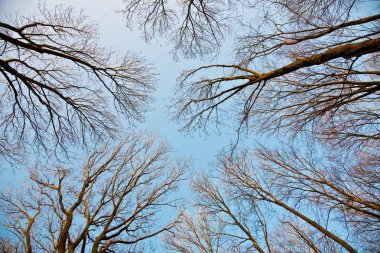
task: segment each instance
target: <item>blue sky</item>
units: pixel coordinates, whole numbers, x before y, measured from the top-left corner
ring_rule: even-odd
[[[157,90],[154,95],[155,102],[151,105],[152,110],[145,115],[145,122],[137,125],[132,131],[147,130],[156,133],[170,144],[177,156],[189,158],[194,161],[194,173],[188,173],[190,179],[194,174],[202,169],[209,170],[210,164],[219,150],[228,145],[234,140],[234,131],[229,129],[222,129],[222,134],[216,134],[211,132],[207,135],[200,135],[196,132],[189,136],[177,131],[181,127],[170,120],[171,116],[167,112],[167,108],[170,104],[170,98],[174,96],[176,80],[181,71],[210,63],[206,61],[182,59],[175,61],[169,52],[171,48],[166,41],[154,41],[147,43],[142,39],[141,32],[136,28],[132,31],[126,27],[122,15],[115,11],[123,7],[122,0],[46,0],[49,7],[53,8],[57,3],[75,7],[78,10],[82,9],[89,19],[98,25],[99,39],[99,45],[121,52],[131,51],[142,55],[153,66],[154,72],[158,74]],[[0,191],[10,186],[22,187],[24,181],[27,174],[25,169],[29,166],[11,168],[7,162],[0,159]],[[0,11],[1,19],[7,15],[15,14],[24,15],[38,13],[38,0],[0,0]],[[213,63],[223,62],[228,63],[233,59],[231,42],[227,42],[217,58],[212,59]],[[189,190],[185,187],[177,193],[186,200],[192,200]],[[250,138],[245,138],[245,144],[250,144],[257,140],[256,136],[251,135]],[[265,140],[266,144],[278,144],[269,138],[262,137],[261,140]],[[126,130],[132,129],[130,125],[125,125]],[[365,6],[366,11],[371,6]],[[34,153],[29,155],[33,157]],[[32,167],[33,163],[28,165]]]
[[[175,61],[169,52],[172,48],[164,41],[153,41],[148,44],[142,39],[140,31],[132,31],[126,27],[122,15],[115,12],[123,7],[122,1],[108,0],[51,0],[47,2],[48,6],[53,8],[57,4],[74,7],[78,10],[82,9],[89,19],[98,25],[99,39],[99,45],[121,52],[131,51],[142,55],[153,67],[158,76],[157,90],[154,95],[155,100],[151,107],[151,111],[146,114],[145,122],[137,125],[134,131],[147,130],[156,133],[172,146],[175,155],[191,159],[194,163],[193,171],[188,174],[190,178],[198,171],[202,169],[208,170],[209,164],[213,161],[217,151],[229,144],[233,138],[233,132],[228,133],[227,129],[224,129],[223,134],[216,134],[200,135],[196,133],[187,136],[177,130],[181,127],[170,120],[171,116],[167,112],[170,100],[174,95],[176,79],[183,70],[209,63],[198,60],[188,60],[182,59]],[[33,167],[33,162],[25,166],[11,168],[7,162],[0,159],[0,190],[4,191],[8,188],[21,188],[26,179],[28,167]],[[0,14],[3,18],[8,15],[13,15],[17,12],[20,16],[38,13],[38,0],[0,0]],[[184,198],[184,207],[190,207],[191,201],[188,186],[184,185],[177,194]],[[233,56],[222,51],[218,59],[212,61],[225,61]],[[36,156],[32,152],[31,157]],[[126,125],[128,130],[131,126]]]
[[[79,10],[83,9],[84,13],[89,16],[89,19],[98,25],[99,39],[99,44],[106,48],[111,48],[122,53],[128,51],[139,53],[152,65],[158,78],[157,89],[154,95],[155,100],[152,106],[152,110],[146,114],[145,122],[136,126],[134,131],[145,130],[152,131],[167,141],[172,147],[177,156],[191,159],[194,163],[194,172],[204,169],[208,170],[209,164],[213,161],[217,151],[231,143],[234,132],[223,128],[223,134],[210,133],[206,135],[200,135],[196,133],[188,135],[178,132],[180,126],[170,120],[170,116],[167,112],[167,107],[174,94],[176,79],[183,70],[209,63],[204,61],[182,59],[175,61],[169,52],[171,48],[165,41],[153,41],[148,44],[143,40],[140,32],[136,29],[132,31],[126,27],[122,15],[115,12],[123,6],[122,0],[83,0],[79,1],[73,0],[49,0],[46,5],[52,8],[57,4],[63,4],[67,6],[72,6]],[[12,168],[4,161],[0,161],[0,191],[9,187],[22,185],[27,175],[26,169],[35,165],[31,163],[26,166]],[[0,0],[0,14],[3,18],[8,15],[13,15],[17,12],[20,16],[38,13],[38,0]],[[232,54],[226,53],[222,50],[218,58],[211,60],[215,62],[227,62],[232,59]],[[188,191],[184,190],[185,199]],[[126,125],[128,130],[131,126]],[[32,158],[35,154],[30,154]]]
[[[194,170],[197,171],[202,168],[206,169],[219,149],[228,144],[232,140],[232,135],[225,135],[212,134],[200,136],[197,133],[192,136],[183,134],[178,132],[179,126],[174,122],[170,122],[170,116],[167,112],[167,108],[169,100],[174,94],[176,79],[181,72],[186,69],[206,63],[198,60],[187,60],[175,61],[169,53],[171,48],[164,42],[154,41],[149,44],[144,42],[139,31],[132,31],[126,28],[123,18],[121,14],[116,13],[117,9],[122,7],[122,1],[108,0],[83,0],[79,1],[73,0],[51,0],[47,2],[48,6],[53,7],[57,4],[63,4],[67,6],[73,6],[78,10],[83,9],[85,14],[89,16],[89,19],[98,25],[99,39],[99,44],[106,48],[111,48],[122,53],[129,50],[133,52],[140,53],[154,67],[154,72],[158,74],[158,80],[156,93],[154,95],[155,100],[152,106],[152,110],[146,114],[145,122],[137,125],[134,131],[145,130],[152,131],[167,141],[172,147],[177,156],[189,158],[194,161]],[[28,174],[27,171],[28,167],[33,167],[33,162],[24,166],[11,168],[7,162],[0,159],[0,190],[3,191],[10,187],[21,188]],[[2,21],[8,15],[13,15],[17,12],[20,16],[38,13],[38,0],[0,0],[0,13]],[[186,186],[177,193],[188,200],[189,192]],[[32,160],[35,154],[31,153]],[[127,124],[125,128],[131,128]],[[187,175],[194,175],[190,173]]]

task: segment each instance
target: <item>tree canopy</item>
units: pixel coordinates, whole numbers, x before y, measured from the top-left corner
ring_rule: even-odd
[[[227,124],[235,125],[239,136],[242,129],[258,134],[275,132],[292,139],[302,136],[303,141],[298,141],[295,147],[285,145],[284,149],[269,149],[263,146],[248,149],[257,151],[232,150],[218,155],[214,173],[207,173],[194,181],[193,187],[198,196],[196,204],[201,210],[194,220],[188,216],[184,217],[183,224],[167,242],[169,248],[179,252],[206,252],[255,250],[259,252],[324,252],[357,251],[357,249],[372,251],[377,248],[379,215],[378,187],[379,118],[379,54],[380,48],[379,11],[370,12],[369,7],[374,2],[329,0],[323,1],[271,0],[245,2],[201,1],[183,1],[181,7],[160,1],[152,1],[147,4],[151,9],[144,15],[139,8],[147,2],[129,0],[125,12],[127,20],[133,20],[133,13],[139,13],[138,19],[147,35],[154,35],[163,20],[170,28],[166,34],[174,40],[174,49],[187,56],[201,56],[215,52],[224,35],[235,36],[236,59],[231,63],[214,63],[185,71],[179,78],[174,104],[175,117],[187,132]],[[339,224],[345,226],[344,232],[335,230],[329,223]],[[231,15],[242,9],[251,16],[246,17]],[[227,32],[230,27],[239,27],[243,34]],[[325,149],[323,155],[317,158],[315,154]],[[301,154],[306,145],[308,152]],[[239,6],[232,9],[230,3]]]
[[[1,91],[0,105],[2,109],[0,113],[0,154],[10,156],[25,151],[25,147],[40,147],[51,153],[65,151],[69,144],[85,145],[92,139],[100,137],[106,139],[115,135],[116,130],[121,129],[117,112],[132,121],[141,120],[151,98],[150,94],[154,86],[154,76],[149,66],[142,57],[131,53],[119,55],[98,45],[96,25],[83,14],[70,7],[57,6],[54,10],[47,9],[45,5],[40,5],[40,16],[16,17],[10,20],[0,22],[1,55],[0,64]]]
[[[378,62],[380,43],[378,26],[380,15],[358,17],[353,11],[360,1],[319,1],[309,5],[303,1],[280,1],[272,3],[275,13],[267,13],[259,26],[250,24],[246,35],[238,38],[236,49],[238,61],[232,64],[212,64],[184,72],[179,80],[176,102],[177,111],[176,118],[187,129],[205,128],[211,123],[218,124],[235,115],[237,130],[245,126],[248,130],[270,131],[274,132],[281,129],[295,133],[302,132],[310,132],[323,141],[351,146],[378,146],[379,134],[378,96],[379,92],[379,67]],[[349,8],[344,7],[350,2]]]
[[[376,145],[379,138],[378,105],[377,98],[379,90],[378,53],[380,49],[379,31],[378,27],[380,15],[369,11],[370,6],[376,7],[376,3],[369,1],[355,1],[326,0],[320,1],[286,0],[274,1],[269,0],[245,2],[241,1],[181,1],[180,6],[163,1],[126,1],[126,8],[122,11],[131,23],[136,22],[142,26],[147,36],[155,35],[154,31],[162,31],[157,35],[167,34],[174,42],[174,51],[181,51],[186,57],[189,53],[196,56],[215,53],[222,42],[222,37],[235,36],[236,60],[232,63],[211,64],[185,71],[179,79],[177,95],[175,97],[176,119],[187,130],[206,128],[213,123],[217,125],[228,121],[234,114],[239,130],[244,124],[249,129],[256,129],[260,131],[276,131],[280,128],[286,128],[294,132],[309,131],[324,140],[351,146]],[[245,10],[246,16],[235,14],[240,10]],[[227,27],[233,27],[237,32],[231,33]],[[148,8],[147,13],[142,10]]]
[[[1,210],[7,217],[3,225],[18,238],[13,244],[3,238],[1,243],[22,252],[138,252],[144,249],[144,241],[172,228],[178,222],[174,214],[166,224],[161,219],[165,206],[167,212],[175,203],[175,199],[169,197],[170,193],[174,191],[182,178],[186,164],[170,157],[168,146],[151,136],[145,137],[141,135],[129,135],[116,148],[108,145],[94,151],[80,168],[57,167],[52,169],[36,167],[30,174],[30,183],[21,191],[10,191],[0,195]]]
[[[0,246],[3,251],[113,252],[146,251],[140,243],[161,234],[168,250],[178,252],[374,252],[380,248],[380,156],[380,79],[380,15],[377,1],[351,0],[255,0],[251,1],[195,0],[186,1],[138,0],[123,0],[124,6],[120,11],[129,27],[138,27],[147,41],[163,39],[171,44],[173,53],[177,60],[195,58],[207,61],[204,66],[195,66],[179,75],[176,89],[171,106],[172,116],[185,131],[192,132],[227,125],[236,129],[236,145],[224,148],[215,157],[215,162],[189,180],[192,188],[188,197],[194,205],[183,212],[170,198],[184,172],[191,165],[167,157],[168,147],[141,136],[129,135],[117,147],[103,146],[93,151],[82,170],[59,167],[55,169],[37,168],[31,175],[27,189],[21,193],[1,193],[2,211],[7,217],[5,225],[17,237],[1,239]],[[95,27],[84,15],[69,8],[57,7],[53,12],[41,6],[41,16],[0,22],[1,55],[0,70],[2,78],[0,124],[0,155],[12,157],[19,149],[26,150],[32,146],[64,151],[69,144],[84,144],[91,142],[89,138],[114,137],[119,126],[118,113],[124,114],[128,120],[141,120],[150,100],[155,78],[150,68],[141,57],[131,54],[121,57],[97,45]],[[235,57],[220,63],[215,60],[225,40],[233,41]],[[259,144],[240,142],[243,132],[249,135],[269,136],[275,141]],[[159,214],[165,207],[173,207],[180,215],[169,222]]]

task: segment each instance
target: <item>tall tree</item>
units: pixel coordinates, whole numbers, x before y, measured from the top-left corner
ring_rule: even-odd
[[[379,73],[380,32],[379,25],[380,17],[375,1],[339,0],[305,1],[301,0],[267,0],[246,2],[242,1],[227,1],[236,5],[234,9],[223,1],[180,1],[180,7],[167,1],[128,1],[124,13],[129,21],[139,21],[148,37],[165,25],[171,28],[166,33],[174,43],[174,50],[181,51],[186,56],[202,56],[216,51],[229,26],[242,25],[243,34],[236,37],[236,58],[234,62],[201,66],[185,72],[180,76],[174,106],[175,118],[189,131],[208,128],[211,124],[234,124],[239,133],[244,128],[257,133],[278,132],[283,136],[294,137],[301,133],[308,138],[296,144],[308,147],[315,139],[326,145],[315,148],[304,155],[292,148],[275,151],[260,146],[254,154],[243,152],[229,152],[220,154],[215,183],[209,176],[202,176],[194,182],[194,190],[200,195],[197,204],[201,209],[202,221],[188,219],[173,238],[167,242],[169,248],[182,252],[194,246],[199,252],[212,252],[217,248],[223,248],[217,243],[212,245],[203,238],[233,238],[235,245],[260,252],[306,252],[375,251],[378,247],[379,234],[378,149],[380,137],[379,104],[380,86]],[[223,231],[211,231],[207,221],[222,221],[225,226]],[[318,157],[313,153],[326,148],[335,154]],[[229,15],[243,8],[247,16],[241,18]],[[341,225],[342,229],[334,230],[334,225]],[[142,13],[142,7],[148,7],[148,12]],[[274,228],[280,228],[280,232],[274,233]],[[352,148],[359,152],[351,154]]]
[[[378,153],[347,159],[319,157],[311,150],[303,154],[291,148],[274,151],[260,146],[254,153],[246,151],[237,152],[233,155],[229,152],[219,155],[215,180],[210,179],[210,175],[204,175],[193,181],[193,188],[198,196],[195,203],[202,211],[206,220],[219,220],[224,230],[212,229],[213,238],[228,237],[220,241],[234,241],[236,245],[241,247],[240,252],[250,249],[256,252],[357,252],[365,251],[374,252],[379,248],[380,224],[379,160]],[[186,237],[173,236],[175,243],[169,242],[170,248],[183,253],[178,245],[187,245]],[[188,233],[189,228],[178,226],[181,232],[176,234]],[[198,225],[196,231],[203,236],[204,226]],[[218,245],[214,242],[211,248]],[[194,252],[203,252],[201,249]]]
[[[200,212],[195,215],[194,219],[188,212],[181,217],[180,221],[164,239],[168,249],[188,253],[196,252],[209,253],[215,253],[226,247],[227,242],[223,238],[224,224],[220,221],[212,220],[208,213]],[[229,252],[237,252],[231,247]]]
[[[175,56],[183,55],[190,58],[200,57],[212,54],[219,48],[227,30],[230,28],[230,22],[238,12],[236,4],[234,5],[235,1],[222,1],[224,0],[212,1],[195,0],[189,1],[173,1],[151,0],[147,1],[139,0],[123,0],[126,7],[119,11],[125,16],[128,26],[133,27],[138,27],[142,30],[146,40],[151,40],[159,37],[163,37],[173,43],[173,52]]]
[[[40,5],[40,15],[25,17],[18,17],[0,22],[0,86],[0,123],[0,155],[13,156],[27,144],[44,148],[51,152],[66,150],[69,143],[87,144],[89,137],[106,137],[113,136],[118,127],[117,113],[123,114],[127,120],[141,120],[147,107],[155,78],[145,60],[134,54],[119,55],[98,45],[96,26],[81,12],[76,12],[73,8],[58,6],[53,10],[48,10],[44,5]]]
[[[174,209],[175,201],[170,195],[176,188],[183,175],[186,164],[170,157],[168,147],[163,143],[159,142],[152,137],[144,137],[140,135],[130,135],[116,147],[106,146],[93,152],[80,170],[76,168],[70,169],[60,166],[54,169],[36,167],[30,174],[30,180],[26,185],[26,190],[4,193],[0,194],[1,210],[6,219],[3,225],[16,236],[8,241],[3,239],[4,245],[9,241],[16,244],[26,252],[137,252],[143,249],[144,241],[172,228],[177,222],[177,217],[168,217],[162,218],[163,212]]]
[[[234,114],[239,131],[244,125],[250,130],[268,131],[289,130],[294,133],[303,132],[311,132],[321,140],[335,144],[359,147],[368,146],[377,146],[379,142],[379,70],[378,60],[380,48],[379,29],[380,14],[372,12],[365,6],[376,3],[357,1],[342,1],[336,0],[314,1],[282,0],[280,1],[259,1],[266,10],[265,15],[258,11],[255,18],[245,20],[245,34],[237,38],[236,48],[237,59],[234,63],[206,65],[184,72],[179,79],[178,91],[175,104],[177,111],[175,116],[186,130],[203,128],[208,126],[210,122],[216,124],[227,123]]]
[[[241,129],[258,130],[255,132],[311,133],[321,141],[341,147],[355,148],[378,147],[380,138],[379,119],[379,53],[380,49],[379,26],[380,17],[377,1],[343,0],[306,1],[302,0],[256,0],[248,3],[244,1],[179,1],[179,5],[166,1],[155,1],[125,0],[126,6],[123,12],[130,23],[136,22],[142,26],[147,37],[167,35],[174,44],[174,49],[182,50],[185,55],[191,50],[195,56],[216,52],[224,37],[234,37],[236,57],[233,63],[226,63],[206,65],[186,71],[179,77],[178,88],[174,103],[174,116],[186,131],[204,129],[213,124],[217,125],[233,123],[240,134]],[[234,34],[229,31],[227,27],[236,27]]]

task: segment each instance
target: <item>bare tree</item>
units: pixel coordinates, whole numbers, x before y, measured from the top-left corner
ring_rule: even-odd
[[[374,154],[358,154],[362,157],[352,157],[346,160],[342,159],[329,159],[325,156],[319,157],[313,153],[315,149],[302,154],[290,148],[274,151],[259,146],[254,153],[243,151],[233,155],[229,152],[219,155],[219,161],[217,167],[218,172],[215,181],[206,176],[202,176],[194,181],[193,186],[195,191],[198,195],[196,205],[201,207],[211,220],[217,218],[230,228],[224,234],[236,239],[239,246],[245,244],[247,249],[252,248],[259,252],[343,252],[376,251],[379,247],[380,206],[378,185],[380,181],[379,174],[378,151]]]
[[[144,241],[172,228],[178,221],[178,217],[170,221],[168,216],[163,221],[162,214],[163,210],[175,210],[175,199],[168,198],[170,193],[175,190],[179,181],[182,177],[186,164],[169,158],[169,149],[165,144],[157,142],[153,137],[144,138],[140,135],[131,135],[116,147],[107,146],[92,153],[81,171],[58,167],[52,170],[37,168],[30,174],[30,181],[25,190],[14,193],[2,193],[0,197],[2,213],[8,218],[3,225],[15,236],[14,240],[19,241],[24,252],[135,252],[141,250]]]
[[[243,126],[261,131],[277,131],[282,128],[295,133],[302,131],[311,132],[324,141],[336,144],[343,144],[349,146],[377,146],[379,139],[379,70],[378,60],[380,48],[379,29],[380,14],[376,13],[372,15],[358,17],[357,8],[363,7],[360,1],[312,1],[283,0],[279,1],[261,1],[269,13],[246,24],[246,35],[239,37],[236,50],[238,58],[234,64],[214,64],[200,67],[186,72],[179,78],[178,93],[175,99],[176,117],[186,130],[206,128],[211,123],[219,124],[226,123],[234,114],[239,130]]]
[[[21,252],[19,245],[15,244],[10,238],[0,238],[0,251],[4,253],[16,253]]]
[[[321,233],[308,228],[303,224],[293,219],[286,219],[282,221],[280,219],[279,229],[275,231],[271,237],[271,245],[273,245],[273,252],[311,252],[316,253],[329,252],[333,253],[344,252],[339,246],[335,244],[330,241]]]
[[[236,19],[239,11],[233,1],[227,1],[221,0],[213,1],[195,0],[187,1],[183,0],[179,1],[170,1],[154,0],[150,1],[134,0],[124,0],[125,6],[120,12],[124,15],[129,27],[137,26],[142,29],[146,40],[150,40],[159,37],[163,37],[173,43],[173,52],[175,56],[182,55],[189,58],[201,57],[215,54],[218,50],[227,32],[232,32],[230,29],[231,25],[231,21]]]
[[[378,248],[379,234],[378,149],[380,137],[379,97],[380,93],[379,70],[380,35],[378,10],[367,10],[366,5],[376,5],[375,1],[338,0],[306,1],[302,0],[261,0],[246,4],[242,1],[233,2],[240,8],[244,8],[250,16],[242,18],[243,34],[236,39],[236,58],[233,63],[205,65],[185,72],[180,76],[174,105],[176,118],[185,130],[206,129],[212,122],[217,126],[234,122],[239,133],[243,127],[260,133],[267,132],[291,133],[294,138],[300,132],[309,134],[306,141],[298,145],[310,145],[312,136],[325,143],[332,144],[344,155],[344,159],[324,154],[317,158],[314,153],[325,148],[319,146],[303,155],[291,148],[277,151],[259,147],[253,155],[247,152],[236,153],[230,152],[220,154],[216,180],[204,175],[194,181],[193,186],[198,195],[197,204],[201,209],[206,221],[223,221],[226,230],[222,232],[244,250],[263,252],[337,252],[365,250],[374,251]],[[194,44],[182,44],[181,24],[202,25],[201,18],[193,19],[192,10],[204,17],[208,17],[222,28],[221,17],[208,10],[195,7],[198,3],[220,9],[224,1],[192,1],[180,2],[184,7],[184,13],[164,1],[125,1],[129,4],[124,11],[128,20],[133,20],[133,15],[137,14],[146,34],[151,27],[156,31],[164,25],[170,26],[169,34],[178,34],[170,38],[175,44],[175,48],[187,45],[186,50],[204,53],[210,49],[201,43]],[[193,246],[199,251],[211,252],[216,248],[215,244],[207,248],[207,243],[188,243],[213,233],[209,231],[205,232],[201,223],[190,220],[176,232],[181,235],[168,243],[174,251],[184,252]],[[187,37],[207,43],[193,28]],[[202,27],[209,32],[213,26],[206,23]],[[349,153],[353,146],[361,152],[355,154]],[[141,13],[141,6],[147,7],[148,13]],[[220,41],[221,37],[213,37],[213,41]],[[229,15],[228,11],[219,14]],[[220,30],[224,36],[226,30]]]
[[[89,137],[97,137],[112,136],[118,128],[116,112],[122,114],[130,121],[141,120],[150,98],[149,94],[153,88],[154,77],[150,68],[141,57],[131,53],[121,56],[98,45],[96,25],[90,22],[84,14],[76,11],[72,8],[59,6],[52,10],[48,10],[45,6],[40,5],[40,15],[25,17],[14,17],[0,22],[0,80],[2,84],[0,90],[0,104],[1,108],[0,117],[0,154],[12,156],[17,148],[21,148],[27,143],[47,149],[65,149],[69,143],[86,144]]]
[[[211,216],[204,212],[201,211],[196,214],[194,218],[188,213],[182,216],[179,223],[175,226],[171,232],[167,234],[164,240],[169,250],[186,253],[198,252],[207,253],[228,252],[223,250],[226,246],[227,242],[224,238],[224,225],[221,221],[215,220],[210,220]],[[237,251],[231,248],[229,252],[235,252]]]

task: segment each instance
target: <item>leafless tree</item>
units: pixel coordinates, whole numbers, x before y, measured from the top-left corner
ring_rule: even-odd
[[[15,244],[10,238],[0,238],[0,252],[7,253],[16,253],[21,252],[19,245]]]
[[[329,159],[324,156],[320,157],[313,153],[316,149],[307,151],[303,154],[291,148],[275,151],[260,146],[254,153],[243,151],[232,154],[227,152],[218,156],[217,173],[215,181],[204,175],[194,180],[193,187],[198,196],[196,204],[202,208],[211,220],[217,218],[230,228],[225,231],[233,231],[223,234],[236,239],[239,245],[245,245],[246,249],[254,249],[259,252],[343,252],[376,251],[379,247],[380,232],[379,167],[379,162],[378,152],[371,154],[360,153],[358,157],[352,157],[348,159]]]
[[[377,146],[379,142],[379,68],[378,61],[380,48],[379,27],[380,14],[376,13],[371,14],[368,10],[358,13],[356,9],[365,7],[361,1],[342,1],[338,0],[314,1],[283,0],[277,1],[260,1],[268,13],[261,17],[259,12],[252,23],[246,23],[246,35],[239,37],[236,47],[238,58],[234,64],[214,64],[200,67],[183,73],[179,80],[177,96],[175,100],[175,117],[186,130],[205,128],[211,123],[219,124],[228,122],[234,114],[239,130],[244,126],[261,131],[277,131],[283,128],[294,133],[311,132],[324,141],[336,144],[343,144],[350,147]]]
[[[221,221],[215,220],[211,220],[209,215],[201,211],[196,214],[194,218],[188,213],[183,215],[178,223],[171,232],[167,234],[164,240],[169,250],[186,253],[199,252],[205,253],[230,252],[237,252],[233,248],[228,251],[223,251],[227,243],[224,239],[224,225]]]
[[[86,144],[90,137],[97,137],[112,136],[119,127],[117,123],[119,117],[116,113],[124,115],[130,121],[141,120],[147,107],[155,78],[150,68],[141,57],[131,53],[121,56],[116,53],[101,47],[97,43],[97,34],[96,25],[90,22],[84,14],[69,7],[58,6],[53,10],[48,10],[44,5],[40,5],[40,14],[28,17],[22,17],[16,16],[0,22],[0,80],[2,84],[0,90],[0,123],[0,154],[11,156],[27,143],[47,149],[52,148],[54,153],[57,149],[65,149],[69,143]]]
[[[247,206],[246,203],[240,201],[236,198],[228,195],[224,188],[220,187],[220,182],[213,182],[208,175],[203,174],[193,182],[193,189],[198,195],[196,205],[204,210],[204,212],[210,217],[207,219],[217,219],[223,223],[225,227],[222,235],[229,237],[234,248],[239,252],[253,251],[262,252],[270,251],[267,235],[267,222],[265,217],[256,206]],[[264,244],[261,243],[261,239],[263,239]]]
[[[163,37],[174,43],[173,52],[176,57],[180,54],[190,58],[215,54],[221,44],[227,33],[231,33],[231,21],[236,19],[239,11],[233,1],[217,0],[207,1],[203,0],[179,1],[170,1],[154,0],[150,1],[136,0],[124,0],[125,6],[120,12],[124,15],[129,27],[137,26],[143,30],[146,40],[150,40],[159,37]]]
[[[162,215],[163,211],[175,210],[176,199],[169,198],[169,194],[176,188],[183,175],[186,164],[180,161],[176,161],[169,157],[169,150],[166,145],[157,141],[152,137],[144,137],[140,135],[130,135],[116,147],[107,146],[92,153],[83,167],[81,173],[76,169],[69,169],[62,167],[42,170],[38,167],[30,174],[30,181],[24,190],[2,193],[0,197],[2,213],[8,218],[3,225],[15,236],[14,240],[20,242],[24,252],[138,252],[146,240],[172,228],[178,221],[178,217],[170,221],[167,215],[163,221]]]
[[[240,18],[243,34],[236,39],[236,60],[232,63],[206,65],[184,72],[178,80],[178,89],[174,103],[175,117],[186,130],[206,129],[212,122],[217,126],[234,122],[239,132],[244,127],[260,132],[277,132],[294,136],[301,132],[311,134],[300,146],[310,145],[312,136],[325,143],[331,144],[344,154],[342,158],[338,156],[323,154],[319,157],[315,153],[326,148],[318,146],[304,155],[292,148],[275,151],[260,146],[254,154],[247,152],[219,154],[217,172],[214,179],[204,175],[194,181],[193,186],[198,195],[197,206],[201,208],[205,221],[220,221],[225,224],[223,232],[204,231],[204,223],[191,220],[181,227],[177,227],[179,236],[168,243],[174,251],[185,252],[194,245],[196,252],[211,251],[217,248],[215,244],[207,248],[208,243],[188,243],[212,234],[222,234],[232,240],[242,251],[275,252],[338,252],[363,250],[374,251],[379,247],[379,178],[378,149],[380,137],[379,97],[380,93],[379,70],[380,35],[378,9],[368,10],[367,5],[376,5],[375,1],[337,0],[306,1],[302,0],[260,0],[247,3],[236,1],[238,8],[243,8],[251,16]],[[164,1],[125,1],[129,4],[123,12],[130,21],[136,13],[146,34],[148,29],[158,31],[166,25],[171,29],[167,34],[178,34],[170,38],[178,49],[186,45],[184,50],[207,53],[210,49],[201,43],[184,43],[180,31],[191,31],[187,38],[207,43],[209,38],[219,42],[222,37],[207,37],[197,36],[197,29],[181,30],[182,25],[202,25],[207,32],[213,29],[212,24],[202,24],[201,18],[193,19],[192,10],[204,17],[208,17],[223,29],[222,17],[206,9],[194,8],[198,3],[218,9],[223,5],[222,1],[194,1],[180,2],[183,12]],[[350,153],[353,146],[361,152]],[[147,7],[148,12],[142,14],[143,6]],[[221,12],[227,18],[231,12]],[[225,35],[225,30],[219,30]]]
[[[312,229],[308,229],[305,225],[293,219],[286,219],[279,222],[279,229],[276,230],[271,237],[271,245],[273,245],[272,252],[311,252],[316,253],[329,252],[333,253],[344,252],[339,246],[333,243],[323,236],[323,234],[317,231],[313,231]]]

